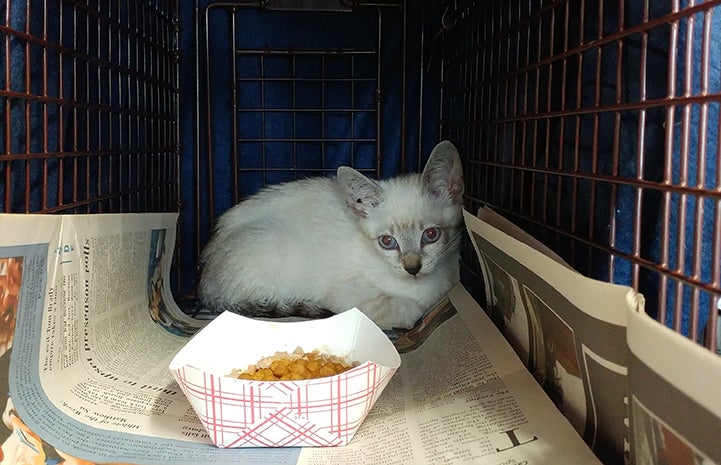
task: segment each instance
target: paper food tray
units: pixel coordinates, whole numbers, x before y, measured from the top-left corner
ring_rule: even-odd
[[[362,312],[355,308],[326,319],[295,322],[273,322],[250,319],[231,312],[223,312],[198,333],[176,354],[169,368],[215,445],[222,448],[237,447],[337,446],[348,444],[400,364],[399,354],[385,334]],[[233,368],[242,369],[278,351],[292,352],[298,345],[306,352],[317,350],[324,354],[338,355],[350,362],[358,361],[360,365],[333,377],[293,381],[256,381],[227,377]]]

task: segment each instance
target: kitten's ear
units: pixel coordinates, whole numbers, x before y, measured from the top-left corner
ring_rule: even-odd
[[[455,146],[449,141],[445,140],[437,144],[431,153],[422,174],[422,182],[425,190],[435,196],[446,196],[456,203],[462,204],[462,198],[464,191],[464,186],[462,168],[459,154]]]
[[[337,179],[345,194],[346,203],[357,216],[362,217],[366,217],[369,210],[377,206],[380,202],[380,188],[378,184],[354,169],[346,166],[340,166],[337,171]]]

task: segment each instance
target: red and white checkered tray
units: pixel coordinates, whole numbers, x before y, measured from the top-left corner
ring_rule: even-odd
[[[392,343],[378,327],[358,309],[352,309],[327,319],[297,322],[270,322],[251,319],[229,312],[222,313],[190,340],[176,355],[170,365],[170,370],[217,447],[335,446],[348,444],[400,364],[400,357]],[[322,353],[343,356],[348,362],[359,361],[360,365],[337,376],[309,380],[289,381],[253,381],[226,377],[234,367],[242,369],[278,351],[292,352],[299,345],[306,353],[318,349]]]

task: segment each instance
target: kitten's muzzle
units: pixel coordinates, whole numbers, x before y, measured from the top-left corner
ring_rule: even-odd
[[[413,253],[408,253],[401,258],[401,261],[405,270],[410,274],[414,276],[418,274],[422,267],[421,257],[417,254]]]

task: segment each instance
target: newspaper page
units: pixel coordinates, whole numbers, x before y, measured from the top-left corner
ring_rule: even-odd
[[[600,463],[570,424],[559,412],[527,370],[491,321],[460,283],[449,293],[449,303],[457,313],[438,326],[422,345],[401,355],[401,366],[350,445],[338,449],[303,449],[298,463],[305,465],[339,465],[359,463],[394,464],[516,464],[553,465],[571,463],[576,465]]]
[[[0,383],[4,385],[0,399],[6,431],[1,432],[3,463],[269,464],[322,463],[566,463],[597,463],[596,459],[538,387],[483,312],[460,286],[451,295],[452,305],[441,305],[420,326],[419,334],[402,335],[396,342],[405,347],[400,369],[349,446],[340,448],[221,449],[214,447],[167,369],[169,360],[202,324],[183,315],[173,302],[168,283],[177,216],[173,214],[53,216],[33,215],[0,215],[0,307],[4,320],[0,324]]]
[[[721,430],[721,398],[717,381],[721,379],[721,359],[714,353],[664,326],[643,313],[629,310],[628,341],[631,353],[629,375],[632,463],[639,465],[708,465],[721,463],[721,442],[718,435]]]
[[[527,237],[519,239],[517,231],[507,228],[504,232],[466,211],[464,215],[470,237],[478,256],[486,287],[486,303],[492,319],[555,404],[602,461],[607,464],[624,463],[629,454],[628,383],[629,353],[626,341],[627,310],[643,309],[643,298],[630,288],[589,279],[571,269],[557,257],[549,256],[533,247]]]
[[[3,463],[63,463],[81,458],[90,463],[186,464],[295,464],[299,451],[290,449],[264,450],[218,449],[211,445],[204,430],[168,370],[169,361],[201,323],[183,316],[172,300],[168,284],[170,261],[174,245],[177,214],[123,214],[115,215],[0,215],[0,282],[3,289],[0,371],[0,406],[6,428],[1,434]]]
[[[478,210],[477,215],[478,219],[490,225],[504,233],[525,244],[529,247],[539,252],[571,270],[576,271],[558,255],[544,244],[524,231],[513,223],[508,220],[491,209],[482,207]]]

